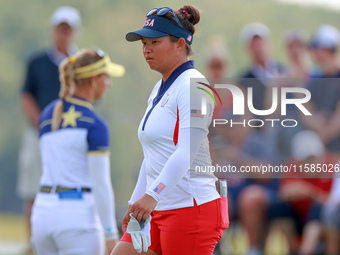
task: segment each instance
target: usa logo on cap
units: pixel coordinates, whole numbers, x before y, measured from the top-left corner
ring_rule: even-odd
[[[154,25],[155,19],[147,19],[144,24],[143,27],[153,27]]]
[[[189,42],[191,42],[192,38],[192,36],[190,35],[188,35],[187,40]]]

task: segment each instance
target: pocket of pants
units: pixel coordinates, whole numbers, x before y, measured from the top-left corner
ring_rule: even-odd
[[[218,198],[218,217],[219,229],[223,229],[223,230],[228,228],[229,226],[229,222],[228,205],[228,201],[227,197],[221,196],[219,200]]]

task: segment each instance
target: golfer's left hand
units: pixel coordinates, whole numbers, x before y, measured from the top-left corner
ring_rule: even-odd
[[[133,217],[138,220],[139,223],[142,220],[146,220],[147,218],[157,205],[157,201],[153,198],[147,194],[144,194],[142,197],[137,200],[134,204],[129,207],[128,214],[131,213],[133,213]]]

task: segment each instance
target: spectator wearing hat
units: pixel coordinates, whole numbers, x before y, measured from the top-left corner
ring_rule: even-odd
[[[340,84],[339,80],[340,76],[340,63],[338,60],[338,48],[340,41],[340,36],[339,31],[335,27],[328,25],[324,25],[319,27],[312,39],[310,46],[313,58],[319,66],[321,70],[321,74],[317,76],[311,81],[307,87],[311,93],[311,100],[305,105],[311,113],[311,116],[303,116],[303,121],[306,127],[316,132],[321,138],[327,149],[340,155]]]
[[[250,88],[252,88],[253,107],[258,110],[262,110],[270,108],[266,103],[270,101],[268,95],[272,96],[272,86],[271,82],[275,79],[286,76],[285,69],[274,60],[271,55],[270,30],[264,24],[258,23],[251,23],[244,27],[241,33],[241,40],[246,48],[252,63],[249,69],[244,72],[241,76],[240,85],[246,91]],[[278,179],[262,178],[251,179],[252,185],[243,190],[238,202],[239,206],[239,215],[240,221],[247,233],[249,241],[249,250],[247,254],[251,255],[263,254],[264,238],[263,226],[265,222],[266,217],[265,213],[268,207],[275,199],[277,195],[278,183]],[[271,149],[271,157],[266,160],[274,165],[276,162],[276,138],[273,129],[260,128],[252,129],[252,132],[257,132],[259,137],[265,136],[269,139],[263,140],[263,146]],[[259,119],[263,119],[263,116],[250,116],[250,118]],[[250,150],[255,150],[258,148],[254,147]]]
[[[223,39],[216,35],[211,37],[205,51],[205,59],[204,59],[207,71],[207,74],[211,84],[217,84],[224,83],[228,75],[230,63],[230,58],[227,47]],[[230,92],[226,90],[218,91],[223,103],[224,104],[214,110],[214,117],[219,118],[231,108],[232,102],[232,97]]]
[[[337,156],[327,151],[324,146],[320,138],[315,132],[308,130],[304,130],[297,133],[293,138],[291,142],[292,157],[285,164],[294,170],[284,175],[280,182],[279,196],[277,202],[270,205],[268,211],[268,217],[270,221],[280,219],[281,223],[284,218],[284,224],[281,224],[283,232],[286,234],[291,253],[298,252],[298,254],[314,254],[323,232],[323,225],[321,219],[321,214],[324,202],[327,200],[333,181],[333,175],[326,172],[319,173],[317,171],[310,169],[318,165],[326,166],[335,165],[338,160]],[[308,171],[301,171],[301,167],[312,170]],[[299,243],[297,236],[302,236],[301,243]]]
[[[251,23],[244,27],[241,33],[241,40],[245,46],[249,55],[251,59],[252,63],[251,67],[242,74],[240,84],[246,88],[251,87],[253,88],[253,100],[254,108],[260,110],[264,109],[265,104],[265,100],[266,88],[268,85],[268,78],[275,78],[284,77],[286,74],[284,68],[275,61],[273,59],[271,55],[270,34],[270,30],[264,24],[258,23]]]
[[[205,56],[204,60],[207,73],[209,80],[210,85],[225,83],[225,78],[227,78],[230,62],[230,58],[227,47],[223,39],[219,35],[215,35],[210,38],[207,46],[205,50]],[[225,113],[231,108],[232,104],[232,97],[231,93],[227,90],[222,90],[218,92],[220,97],[223,104],[215,108],[213,114],[213,119],[217,119],[222,118]],[[214,128],[209,129],[210,144],[210,148],[215,148],[218,143],[219,145],[221,139],[220,135],[216,132]],[[221,247],[220,243],[225,241],[221,239],[219,243],[215,246],[214,254],[221,254]],[[214,151],[212,151],[212,157],[215,155]],[[211,159],[215,160],[214,158]],[[215,159],[218,160],[218,158]]]
[[[226,78],[227,76],[229,64],[229,56],[227,48],[222,38],[218,36],[214,35],[216,36],[211,37],[205,53],[205,62],[208,73],[208,78],[221,79]]]
[[[77,9],[67,6],[63,6],[55,10],[50,20],[52,45],[46,50],[33,54],[29,61],[27,66],[26,77],[21,92],[20,105],[25,116],[28,120],[30,125],[24,132],[21,148],[19,153],[18,172],[19,170],[17,190],[19,197],[23,199],[25,203],[25,211],[28,227],[28,233],[30,233],[30,220],[31,210],[35,196],[39,187],[39,181],[42,172],[38,138],[38,126],[41,112],[49,103],[58,98],[58,94],[60,89],[58,66],[64,58],[73,54],[77,50],[74,44],[75,36],[81,25],[81,18]],[[28,251],[31,252],[31,246]]]
[[[313,71],[309,68],[310,61],[308,53],[308,49],[307,34],[302,30],[293,29],[285,32],[283,36],[288,59],[287,72],[287,79],[283,79],[282,85],[286,87],[301,88],[305,88],[310,81]],[[285,162],[291,155],[291,141],[293,136],[298,132],[304,129],[300,116],[300,110],[295,105],[291,104],[286,106],[286,119],[293,119],[298,121],[299,125],[289,128],[278,126],[276,138],[278,163]],[[299,93],[287,93],[286,96],[290,99],[298,98],[302,95]]]
[[[288,77],[295,78],[307,78],[312,75],[308,69],[307,46],[307,35],[304,31],[300,30],[290,30],[285,33],[284,38],[285,45],[289,63],[287,69]]]

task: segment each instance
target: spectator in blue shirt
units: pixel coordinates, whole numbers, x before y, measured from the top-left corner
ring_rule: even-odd
[[[340,63],[338,59],[338,51],[340,43],[340,34],[337,28],[329,25],[324,25],[319,27],[312,39],[311,46],[313,59],[319,66],[322,74],[313,76],[314,78],[307,87],[311,93],[311,99],[306,105],[313,116],[303,116],[303,120],[306,127],[317,133],[321,138],[327,149],[332,152],[340,155],[340,124],[339,120],[340,116]]]

